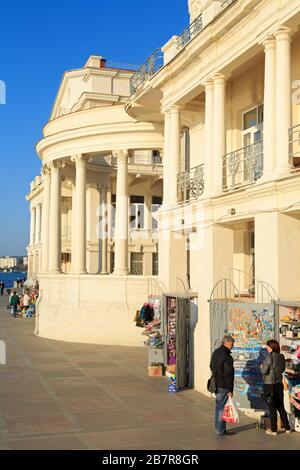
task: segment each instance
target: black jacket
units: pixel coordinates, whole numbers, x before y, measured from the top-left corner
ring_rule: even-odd
[[[284,355],[280,353],[274,351],[270,354],[268,354],[264,362],[261,366],[261,372],[263,376],[264,380],[264,384],[274,384],[282,382],[282,375],[285,370],[286,363]]]
[[[212,372],[215,376],[217,388],[222,388],[227,390],[232,393],[234,388],[234,372],[233,359],[230,350],[226,346],[222,345],[213,352],[211,359],[210,367]]]

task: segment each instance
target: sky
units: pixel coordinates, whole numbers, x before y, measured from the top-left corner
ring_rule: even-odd
[[[41,165],[35,150],[36,143],[41,139],[43,126],[47,123],[64,71],[82,67],[90,55],[100,55],[108,60],[136,64],[141,64],[157,47],[161,47],[175,34],[180,34],[189,23],[187,0],[10,0],[5,2],[0,0],[0,81],[4,81],[6,86],[6,105],[0,104],[0,197],[1,205],[0,228],[0,256],[13,255],[20,256],[26,254],[29,237],[29,204],[24,197],[29,193],[30,183],[40,173]]]

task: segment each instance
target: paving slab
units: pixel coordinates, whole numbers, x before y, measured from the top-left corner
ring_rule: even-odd
[[[298,450],[300,446],[300,434],[269,436],[255,428],[255,422],[244,415],[240,415],[240,423],[234,427],[235,434],[221,438],[215,435],[213,423],[214,417],[214,401],[193,390],[187,390],[176,395],[168,394],[167,378],[147,377],[147,349],[140,347],[128,348],[121,346],[93,345],[62,342],[39,338],[34,335],[34,319],[12,318],[6,308],[7,299],[3,296],[0,300],[0,340],[5,340],[7,349],[7,364],[0,367],[0,450],[90,450],[94,449],[165,450],[222,450],[245,449],[249,450],[292,449]]]

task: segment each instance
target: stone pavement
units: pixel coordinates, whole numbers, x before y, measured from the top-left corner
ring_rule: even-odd
[[[254,421],[242,416],[233,436],[215,437],[213,425],[213,401],[192,390],[185,391],[175,395],[167,394],[167,378],[148,378],[147,373],[147,350],[142,348],[72,344],[42,339],[34,336],[34,319],[12,318],[6,309],[7,297],[0,297],[0,339],[5,341],[7,349],[7,365],[0,365],[0,450],[34,449],[51,450],[69,449],[74,450],[87,449],[141,449],[145,450],[210,449],[228,450],[233,449],[300,449],[300,435],[296,433],[271,437],[255,429]]]

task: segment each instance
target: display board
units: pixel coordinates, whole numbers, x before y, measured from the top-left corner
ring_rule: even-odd
[[[260,372],[260,366],[267,354],[265,347],[267,341],[274,338],[275,330],[275,310],[273,304],[241,303],[229,302],[227,316],[227,331],[234,336],[236,341],[232,353],[234,359],[235,375],[235,382],[234,399],[237,406],[243,408],[261,410],[266,409],[266,404],[261,398],[263,382],[263,378]]]

